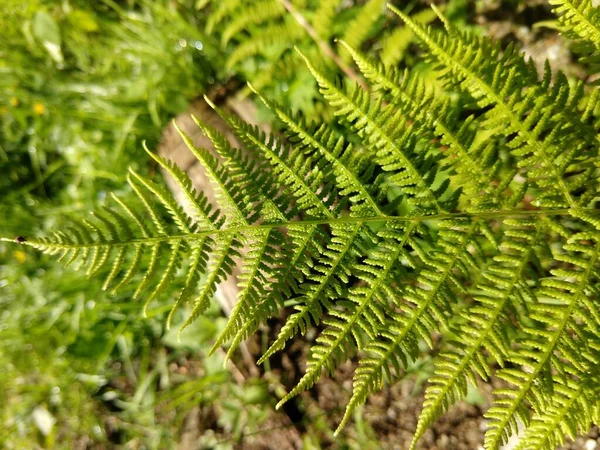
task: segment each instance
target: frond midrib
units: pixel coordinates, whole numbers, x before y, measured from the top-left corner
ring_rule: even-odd
[[[138,244],[149,245],[181,239],[186,240],[193,240],[209,236],[222,235],[233,233],[243,233],[259,229],[284,228],[302,225],[326,225],[387,222],[425,222],[452,219],[468,218],[475,219],[500,219],[510,217],[547,216],[566,216],[571,215],[571,210],[567,208],[560,209],[516,210],[507,210],[472,212],[445,213],[416,216],[403,216],[337,217],[312,219],[275,223],[264,223],[187,233],[169,234],[144,238],[136,238],[119,241],[97,241],[89,243],[73,244],[67,244],[52,242],[46,242],[31,238],[21,243],[33,247],[40,246],[50,247],[58,249],[91,248],[110,246],[115,247]],[[592,209],[582,209],[589,213],[600,213],[600,210]],[[2,237],[0,241],[14,242],[14,239]]]

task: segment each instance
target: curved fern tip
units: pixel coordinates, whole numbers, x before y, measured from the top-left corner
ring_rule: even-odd
[[[336,39],[335,42],[342,45],[347,49],[349,50],[353,50],[353,49],[345,40],[341,39]]]
[[[294,46],[294,51],[297,53],[308,63],[308,59],[304,53],[300,50],[298,46]]]
[[[208,353],[208,356],[212,356],[217,350],[220,346],[216,342],[211,348]]]
[[[432,9],[437,16],[439,20],[443,23],[444,27],[447,31],[450,31],[451,26],[449,21],[448,20],[443,14],[440,8],[439,8],[434,4],[433,3],[430,5]]]
[[[156,159],[156,155],[149,149],[147,145],[147,141],[145,140],[142,141],[142,146],[145,151],[154,159]]]
[[[401,19],[406,20],[408,17],[392,4],[388,3],[387,5],[386,3],[387,8],[389,9],[400,17]]]
[[[224,364],[226,364],[228,360],[230,360],[232,357],[232,355],[236,348],[232,347],[230,347],[226,353],[225,356],[224,360]]]
[[[211,101],[207,95],[203,95],[203,97],[205,101],[212,109],[216,109],[216,106],[213,101]]]

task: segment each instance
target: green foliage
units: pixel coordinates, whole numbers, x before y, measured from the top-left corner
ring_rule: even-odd
[[[332,44],[337,39],[344,39],[356,48],[377,50],[377,30],[386,28],[393,18],[385,14],[385,2],[378,0],[364,2],[343,2],[336,0],[313,2],[290,2],[286,0],[268,0],[260,1],[228,0],[221,2],[209,2],[206,32],[220,37],[221,47],[227,55],[226,67],[229,73],[242,77],[266,95],[279,101],[284,105],[307,114],[316,115],[315,107],[319,108],[318,94],[315,83],[303,61],[293,50],[294,46],[300,47],[312,61],[319,62],[330,74],[341,74],[348,69],[350,54],[341,47],[339,58]],[[397,63],[403,60],[406,49],[415,36],[406,27],[399,33],[391,33],[386,36],[382,51],[385,55],[384,61]],[[435,18],[435,14],[429,10],[416,14],[418,20],[428,22]],[[250,94],[246,89],[243,94]]]
[[[575,41],[575,47],[577,51],[584,55],[582,62],[590,63],[597,71],[600,67],[600,12],[596,6],[594,8],[592,0],[576,0],[572,1],[552,0],[549,3],[554,6],[554,11],[559,17],[559,23],[561,31]]]
[[[394,382],[421,353],[419,342],[441,348],[412,446],[435,421],[467,393],[468,384],[496,377],[503,384],[494,394],[484,446],[488,450],[497,449],[522,427],[520,449],[550,448],[600,422],[600,409],[597,399],[600,376],[600,217],[598,213],[600,128],[598,118],[598,88],[547,69],[543,75],[512,46],[504,49],[490,39],[459,32],[440,15],[446,31],[428,27],[390,6],[420,41],[425,57],[433,63],[445,90],[431,88],[418,74],[385,68],[345,42],[341,43],[374,90],[335,81],[302,52],[297,52],[335,116],[335,123],[310,123],[260,94],[260,98],[280,121],[284,136],[267,135],[213,105],[244,147],[232,148],[224,135],[197,119],[198,126],[213,143],[214,151],[194,147],[190,138],[179,131],[215,189],[217,205],[212,205],[203,193],[194,191],[186,174],[171,162],[147,152],[179,184],[185,195],[186,210],[156,181],[131,169],[127,180],[138,199],[114,199],[114,204],[45,238],[29,237],[22,243],[85,268],[90,277],[104,270],[104,288],[119,292],[130,282],[146,305],[172,287],[178,287],[173,309],[190,306],[183,330],[207,310],[217,285],[240,266],[238,303],[214,348],[232,340],[229,353],[290,301],[295,309],[260,362],[285,347],[288,340],[316,325],[321,332],[312,346],[304,376],[279,405],[314,385],[324,373],[331,374],[345,360],[357,358],[353,392],[338,431],[353,417],[356,408],[387,381]],[[597,46],[594,31],[599,13],[586,3],[558,3],[563,22],[588,49]],[[251,31],[280,10],[258,9],[230,20],[223,35],[224,44],[245,26]],[[217,27],[241,2],[223,2],[213,13],[211,27]],[[441,345],[434,337],[443,334]]]

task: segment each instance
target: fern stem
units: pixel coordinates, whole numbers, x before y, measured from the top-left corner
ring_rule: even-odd
[[[298,225],[325,225],[348,224],[363,222],[367,223],[396,222],[423,222],[452,219],[468,218],[475,219],[501,219],[510,217],[551,216],[565,216],[572,215],[570,208],[560,209],[514,210],[449,213],[415,216],[384,216],[362,217],[345,217],[314,219],[306,219],[282,223],[266,223],[189,233],[129,239],[121,241],[101,241],[79,244],[65,244],[44,242],[43,240],[29,239],[20,243],[38,248],[70,249],[76,248],[117,247],[136,244],[151,245],[162,242],[169,242],[177,240],[193,240],[209,236],[232,233],[243,233],[260,229],[283,228]],[[2,237],[1,241],[14,243],[15,239]],[[588,213],[600,213],[600,210],[592,209],[584,209]]]

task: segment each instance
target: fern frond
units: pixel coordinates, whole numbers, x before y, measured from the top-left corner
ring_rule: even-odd
[[[247,303],[239,300],[231,314],[227,325],[216,341],[211,352],[233,337],[229,353],[236,349],[240,342],[250,336],[266,318],[276,314],[283,305],[283,295],[291,296],[291,290],[297,288],[297,280],[301,280],[303,271],[307,270],[310,259],[308,255],[321,253],[322,249],[314,245],[324,236],[317,225],[297,228],[291,224],[288,228],[289,248],[294,248],[288,252],[284,246],[278,247],[278,258],[272,257],[271,266],[279,265],[279,271],[272,275],[276,280],[269,291],[269,284],[262,287],[267,292],[254,302],[249,312]],[[261,205],[254,205],[261,210],[261,215],[267,223],[285,223],[292,219],[289,209],[283,202],[274,182],[265,166],[269,162],[257,160],[260,155],[254,155],[254,160],[243,154],[241,150],[225,146],[219,146],[214,149],[225,161],[229,176],[245,186],[245,190],[257,198],[264,199]]]
[[[216,26],[222,23],[222,22],[227,16],[240,7],[244,0],[224,0],[220,1],[215,9],[209,16],[207,20],[206,30],[207,34],[211,34]]]
[[[223,47],[236,35],[247,29],[261,24],[273,18],[281,16],[285,10],[281,2],[274,0],[259,0],[243,8],[243,13],[234,15],[227,26],[226,25],[221,35],[221,43]]]
[[[193,228],[193,224],[181,207],[163,187],[142,176],[130,169],[130,183],[146,207],[157,229],[159,234],[167,234],[166,226],[156,208],[151,205],[149,197],[141,191],[142,187],[160,201],[172,218],[179,231],[186,233],[192,232]]]
[[[239,311],[246,314],[245,318],[240,316],[236,322],[233,313],[226,327],[213,346],[211,353],[222,344],[231,339],[231,344],[228,356],[238,347],[241,342],[255,333],[259,326],[269,318],[275,316],[284,305],[284,300],[291,297],[300,291],[300,287],[308,276],[315,263],[312,255],[324,253],[321,241],[325,239],[324,234],[317,225],[306,227],[290,224],[287,229],[290,242],[290,247],[294,249],[289,252],[284,265],[278,275],[278,279],[271,284],[269,292],[249,310]],[[266,360],[266,356],[262,356],[259,361],[260,364]]]
[[[385,322],[384,311],[390,308],[390,293],[394,301],[400,293],[389,287],[398,278],[394,272],[402,269],[394,266],[397,260],[404,259],[410,262],[412,258],[405,247],[418,227],[416,222],[405,225],[390,226],[378,232],[378,236],[384,239],[360,266],[356,275],[368,285],[352,287],[347,294],[347,300],[342,303],[342,309],[329,309],[331,317],[324,320],[326,328],[317,339],[317,343],[312,347],[305,374],[295,387],[277,404],[278,408],[293,397],[314,385],[324,370],[329,374],[357,348],[362,348],[364,340],[362,332],[373,339],[375,330],[379,329]]]
[[[299,289],[300,295],[294,299],[300,304],[296,308],[297,312],[289,317],[280,332],[275,341],[258,361],[259,365],[276,352],[282,349],[287,341],[299,332],[305,334],[313,323],[318,325],[324,312],[332,307],[330,299],[345,296],[345,287],[352,273],[351,268],[356,262],[356,257],[364,251],[365,245],[362,235],[366,233],[363,224],[357,223],[350,227],[333,226],[331,231],[332,237],[327,246],[321,254],[321,259],[312,269],[315,274],[311,277],[311,281],[302,284]]]
[[[395,106],[414,122],[413,126],[423,142],[430,142],[435,138],[441,138],[440,144],[447,146],[454,158],[448,163],[446,169],[455,169],[461,177],[461,185],[474,203],[477,209],[498,207],[498,202],[491,194],[490,185],[500,166],[494,159],[494,143],[476,142],[472,116],[462,121],[448,98],[433,94],[417,76],[412,76],[406,71],[401,75],[392,68],[388,69],[370,61],[362,54],[343,41],[339,41],[352,56],[364,76],[380,91],[392,93],[391,100]],[[495,189],[496,195],[503,191],[499,189]],[[507,181],[513,177],[506,177]]]
[[[447,32],[438,32],[392,8],[420,41],[444,80],[447,92],[436,91],[416,74],[383,67],[356,50],[380,16],[378,0],[364,2],[363,11],[377,12],[363,20],[354,46],[341,42],[373,89],[362,89],[335,82],[314,67],[311,51],[298,57],[285,47],[301,38],[300,24],[287,31],[282,2],[226,0],[213,8],[208,27],[222,27],[223,44],[236,41],[229,63],[238,63],[264,46],[264,57],[282,56],[264,72],[282,69],[291,77],[304,62],[331,108],[335,123],[312,123],[258,94],[280,122],[282,136],[269,135],[211,104],[243,147],[235,148],[223,134],[194,117],[194,121],[212,143],[212,149],[199,148],[179,129],[180,135],[200,164],[215,193],[214,202],[195,190],[186,173],[168,160],[145,149],[183,193],[181,204],[157,181],[130,170],[128,177],[133,199],[114,199],[88,219],[78,220],[45,238],[20,238],[16,241],[56,256],[67,265],[80,266],[90,276],[104,276],[103,288],[116,292],[130,285],[145,307],[177,286],[167,326],[184,303],[192,306],[184,328],[208,307],[218,288],[238,268],[238,297],[228,322],[212,350],[231,341],[227,356],[269,319],[291,304],[295,308],[259,362],[264,362],[296,336],[316,326],[322,330],[312,346],[306,373],[277,406],[312,386],[350,356],[358,357],[352,396],[337,432],[345,425],[356,408],[387,381],[394,381],[421,353],[421,342],[432,348],[441,332],[440,349],[412,446],[435,421],[466,394],[468,383],[496,376],[509,384],[495,393],[485,444],[486,450],[496,449],[523,424],[521,449],[548,448],[600,421],[598,394],[600,351],[600,219],[598,215],[600,91],[547,68],[542,77],[511,45],[506,50],[486,38],[461,34],[440,15]],[[553,1],[578,40],[589,40],[590,31],[576,13],[595,24],[588,2]],[[347,7],[333,0],[321,4],[328,12]]]
[[[191,218],[199,229],[215,229],[216,216],[210,214],[209,202],[204,194],[196,192],[189,177],[176,165],[171,161],[165,159],[151,152],[144,142],[143,146],[148,155],[155,161],[173,178],[184,194],[185,201],[185,205],[191,213]],[[122,204],[122,207],[126,208],[129,215],[140,225],[140,219],[135,217],[135,214],[127,206]],[[179,215],[178,216],[183,223],[182,231],[190,231],[193,229],[185,225],[186,220]],[[184,136],[177,124],[173,122],[174,126],[186,143],[187,136]],[[148,235],[147,231],[144,236]]]
[[[272,135],[268,137],[256,127],[250,125],[216,108],[215,109],[232,129],[240,141],[246,145],[248,149],[256,151],[269,161],[272,166],[274,175],[296,201],[296,206],[306,215],[312,217],[333,217],[332,208],[337,195],[327,186],[322,186],[324,177],[319,167],[314,167],[310,158],[303,158],[298,150],[285,145]]]
[[[342,137],[338,136],[324,124],[318,127],[307,125],[302,117],[295,116],[284,108],[270,101],[255,91],[264,104],[273,111],[285,125],[289,136],[293,138],[294,143],[301,143],[307,147],[307,152],[316,151],[320,153],[332,167],[340,194],[348,197],[351,204],[350,208],[353,215],[362,216],[385,215],[380,209],[377,200],[382,194],[370,190],[380,191],[384,189],[379,186],[370,189],[367,185],[367,180],[360,178],[359,174],[365,165],[360,158],[361,152],[350,145],[345,143]],[[372,171],[372,167],[365,167],[365,171]]]
[[[393,108],[383,108],[380,102],[373,104],[366,93],[357,87],[349,95],[325,77],[300,53],[318,83],[325,98],[335,109],[335,114],[342,117],[360,132],[368,146],[376,149],[375,160],[382,169],[394,173],[389,178],[390,182],[398,186],[415,206],[439,212],[450,209],[455,199],[451,194],[449,201],[443,202],[439,198],[446,193],[448,186],[443,184],[435,190],[432,186],[438,169],[435,156],[419,154],[416,149],[416,140],[411,128],[406,126],[406,120]]]
[[[208,253],[212,242],[208,236],[193,243],[187,244],[193,246],[189,257],[190,262],[187,271],[187,276],[184,283],[184,286],[175,300],[167,319],[166,324],[168,330],[173,320],[175,313],[179,307],[188,301],[193,297],[199,282],[206,269],[206,265],[208,261]]]
[[[414,34],[410,28],[406,27],[396,27],[387,35],[382,38],[382,47],[380,57],[383,64],[388,67],[392,67],[397,66],[399,62],[403,60],[405,52],[413,40]],[[435,12],[430,9],[425,9],[412,15],[411,18],[416,22],[425,25],[435,20],[436,16]]]
[[[584,50],[595,56],[600,57],[600,9],[598,6],[594,7],[592,0],[550,0],[549,3],[554,6],[553,11],[559,18],[560,24],[569,37],[580,40],[585,46]]]
[[[217,158],[209,153],[206,149],[202,149],[195,147],[190,137],[185,134],[177,125],[176,129],[191,152],[202,164],[207,176],[214,187],[218,202],[222,207],[223,211],[221,212],[232,227],[246,226],[256,220],[247,198],[244,198],[243,191],[239,185],[226,173],[226,169],[218,162]],[[230,144],[225,137],[214,128],[203,124],[194,116],[192,116],[195,123],[210,140],[216,148],[223,152],[229,151]]]
[[[476,386],[475,375],[479,375],[483,380],[488,380],[492,371],[483,353],[484,348],[501,366],[507,360],[510,344],[506,331],[505,319],[511,303],[515,306],[524,302],[530,302],[533,297],[531,287],[526,284],[529,262],[535,259],[535,249],[543,235],[542,223],[524,219],[518,220],[513,219],[505,221],[507,228],[504,239],[500,246],[502,254],[494,257],[494,263],[483,272],[483,276],[486,281],[478,286],[475,298],[476,304],[463,314],[467,323],[461,323],[454,333],[461,339],[454,339],[451,346],[439,355],[434,376],[429,380],[430,384],[427,388],[424,405],[411,446],[413,448],[427,429],[457,401],[465,397],[467,390],[467,379]]]
[[[379,18],[383,15],[384,10],[385,0],[368,0],[364,5],[360,7],[355,18],[346,28],[343,35],[343,39],[348,42],[349,42],[352,47],[359,48],[364,41],[368,38],[370,32]],[[346,53],[344,57],[347,59],[349,55]]]
[[[588,286],[594,285],[600,271],[597,266],[600,258],[600,239],[597,232],[574,235],[564,247],[566,252],[577,252],[576,257],[565,254],[554,255],[556,259],[575,265],[576,269],[555,269],[551,271],[555,277],[543,280],[538,296],[539,303],[530,306],[530,317],[539,323],[542,327],[523,327],[527,336],[521,344],[522,348],[509,357],[512,363],[528,368],[524,371],[507,368],[500,370],[497,375],[509,383],[515,386],[515,390],[504,389],[496,390],[494,404],[486,414],[490,421],[484,445],[486,449],[495,449],[507,440],[511,433],[517,431],[517,419],[528,426],[530,422],[530,414],[525,402],[529,402],[536,412],[544,410],[551,401],[553,388],[551,369],[560,370],[564,365],[559,363],[558,358],[564,359],[579,370],[585,371],[591,362],[586,355],[590,352],[581,352],[573,336],[581,336],[579,319],[585,324],[590,319],[593,326],[597,319],[600,307],[587,297]],[[588,239],[592,239],[596,242],[593,246]]]
[[[536,450],[562,447],[565,441],[565,437],[569,437],[574,440],[578,434],[584,434],[594,423],[598,423],[598,396],[600,392],[600,380],[597,368],[600,364],[600,360],[596,360],[596,366],[586,373],[577,374],[577,378],[553,376],[553,393],[548,407],[542,413],[534,415],[531,423],[520,440],[517,449],[522,450]]]
[[[390,4],[391,9],[413,30],[427,48],[430,56],[440,65],[444,77],[454,84],[462,87],[472,95],[480,108],[491,107],[486,116],[485,126],[489,129],[497,130],[507,137],[512,153],[520,159],[519,166],[528,168],[529,178],[544,190],[537,200],[539,206],[581,208],[573,193],[581,188],[592,174],[588,168],[582,167],[575,173],[584,172],[582,176],[569,177],[569,171],[587,146],[580,136],[561,132],[556,122],[562,108],[569,109],[568,85],[559,83],[557,91],[544,93],[546,89],[537,83],[537,72],[529,65],[511,48],[502,53],[498,46],[483,38],[467,36],[455,30],[451,36],[423,28]],[[572,150],[566,153],[561,150],[566,147]],[[529,91],[521,91],[529,85]]]
[[[332,26],[334,22],[333,20],[337,10],[342,2],[342,0],[324,0],[319,2],[319,6],[314,13],[311,22],[317,34],[321,39],[328,40],[332,35]]]
[[[286,16],[285,21],[281,23],[270,24],[262,29],[258,32],[254,33],[252,37],[239,43],[232,51],[227,59],[226,66],[231,69],[241,62],[253,56],[270,52],[274,46],[278,46],[284,48],[290,47],[290,43],[297,42],[304,36],[305,32],[297,23],[294,19]]]
[[[467,247],[472,244],[472,238],[477,229],[477,222],[446,221],[441,224],[440,243],[444,250],[425,256],[426,267],[421,270],[416,280],[416,288],[406,287],[403,291],[404,304],[400,306],[400,312],[394,315],[392,319],[384,325],[381,335],[382,339],[372,341],[364,350],[374,356],[362,359],[355,373],[352,396],[348,404],[343,418],[336,432],[341,430],[358,406],[366,401],[368,395],[381,388],[385,376],[391,380],[390,364],[398,371],[400,367],[407,365],[407,361],[416,359],[416,343],[418,339],[423,339],[432,347],[431,334],[438,329],[437,322],[447,329],[446,319],[453,296],[450,285],[454,285],[462,290],[462,285],[453,273],[456,269],[465,276],[468,272],[467,267],[473,268],[476,264]],[[416,250],[419,244],[412,243]],[[417,249],[417,254],[425,253]]]

